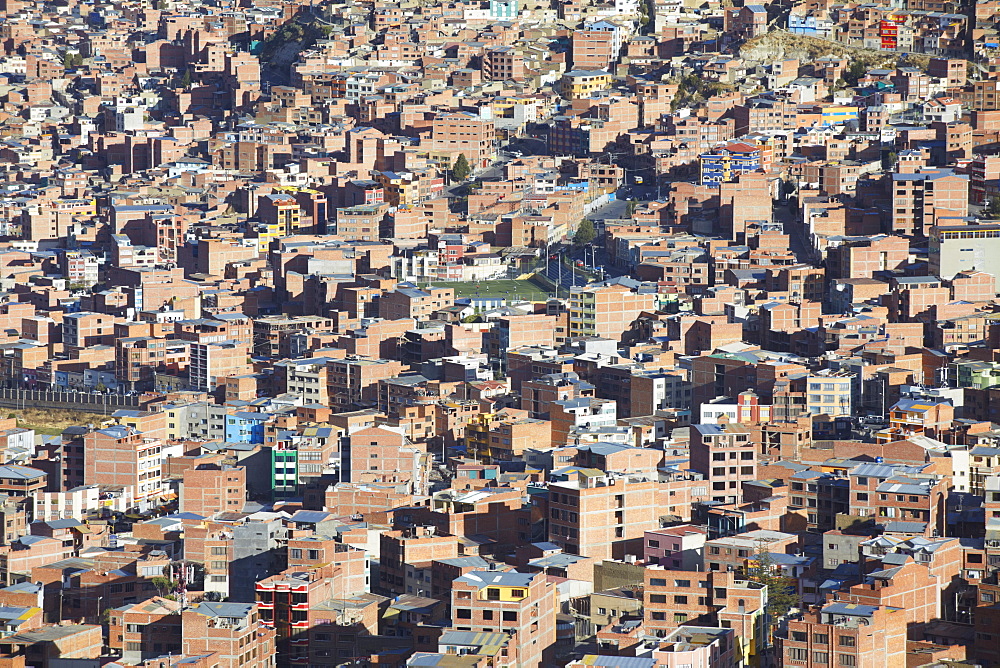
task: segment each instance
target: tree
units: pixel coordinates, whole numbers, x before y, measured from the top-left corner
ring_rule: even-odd
[[[768,597],[767,612],[772,630],[777,625],[780,619],[799,603],[796,584],[793,578],[782,575],[765,543],[761,542],[757,544],[757,551],[748,569],[747,580],[766,586]]]
[[[892,170],[895,166],[898,161],[898,154],[892,151],[888,151],[883,157],[882,162],[883,169],[888,170]]]
[[[637,208],[638,204],[636,200],[629,200],[626,207],[625,213],[626,217],[632,217]]]
[[[186,90],[191,88],[192,84],[192,77],[191,73],[189,69],[185,69],[180,82],[180,87]]]
[[[596,237],[596,233],[594,225],[592,221],[588,219],[582,219],[575,233],[573,243],[579,246],[583,246],[592,242]]]
[[[994,196],[989,202],[984,212],[992,219],[1000,219],[1000,196]]]
[[[848,84],[852,86],[856,85],[861,77],[863,77],[867,72],[867,67],[862,61],[854,60],[848,67],[845,72],[843,77]]]
[[[647,5],[646,0],[641,0],[638,6],[639,17],[639,21],[640,27],[645,28],[650,22],[649,9]]]
[[[151,578],[151,583],[157,590],[159,595],[163,597],[167,596],[176,588],[177,584],[176,582],[169,578],[164,576],[158,576]]]
[[[461,153],[457,158],[452,168],[452,177],[456,180],[463,181],[470,175],[472,171],[468,161],[464,153]]]
[[[64,55],[63,64],[65,69],[75,69],[80,67],[83,63],[84,57],[79,53],[74,53],[68,52]]]

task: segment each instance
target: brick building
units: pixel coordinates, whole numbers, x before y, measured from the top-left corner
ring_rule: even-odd
[[[691,468],[703,474],[708,484],[710,494],[713,500],[727,502],[739,501],[742,497],[742,483],[757,480],[758,446],[751,437],[752,430],[745,425],[723,423],[716,425],[703,424],[691,425],[690,433]]]
[[[657,498],[658,481],[639,475],[619,475],[594,469],[576,469],[569,472],[562,480],[551,482],[549,486],[549,540],[571,554],[582,554],[597,559],[622,558],[627,554],[641,554],[644,531],[658,528],[661,511]]]
[[[847,666],[885,666],[889,668],[902,668],[906,667],[906,620],[904,611],[898,608],[869,606],[849,603],[834,602],[801,614],[800,618],[789,621],[785,635],[776,639],[784,665],[803,665],[809,668],[825,668],[832,665]]]
[[[543,573],[526,574],[513,571],[490,570],[470,572],[456,579],[452,584],[451,595],[452,624],[455,630],[485,633],[504,632],[516,639],[517,664],[526,668],[539,668],[552,662],[551,655],[556,638],[557,593],[555,584]],[[509,655],[508,661],[514,661]]]

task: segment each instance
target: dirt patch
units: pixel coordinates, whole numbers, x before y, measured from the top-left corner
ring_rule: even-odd
[[[804,63],[827,55],[848,57],[869,67],[894,67],[902,54],[895,52],[861,48],[826,39],[789,33],[783,30],[775,30],[760,36],[750,39],[740,48],[740,55],[746,61],[759,64],[767,64],[786,59],[798,59]],[[905,59],[905,65],[926,69],[930,56],[910,53]]]
[[[18,427],[34,429],[38,434],[49,435],[59,435],[67,427],[90,424],[98,424],[108,419],[107,416],[84,411],[68,410],[59,410],[26,408],[10,411],[7,415],[17,417]]]

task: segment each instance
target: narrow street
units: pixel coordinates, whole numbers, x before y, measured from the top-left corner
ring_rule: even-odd
[[[810,262],[813,253],[807,239],[804,226],[797,220],[794,212],[786,205],[776,204],[773,209],[773,222],[781,223],[783,231],[789,236],[790,248],[800,262]]]

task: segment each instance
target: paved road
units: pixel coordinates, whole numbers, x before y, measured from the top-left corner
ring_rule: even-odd
[[[619,190],[617,194],[617,199],[595,211],[587,217],[593,220],[624,218],[628,217],[625,213],[629,201],[635,201],[637,205],[647,202],[656,200],[660,197],[666,198],[669,184],[665,183],[659,188],[654,185],[631,185]]]
[[[598,208],[586,216],[588,219],[595,220],[617,219],[626,217],[626,210],[628,206],[628,201],[616,199]]]
[[[807,239],[804,225],[797,220],[796,212],[784,205],[776,204],[773,210],[773,221],[782,224],[783,230],[789,237],[790,248],[800,262],[812,262],[813,253]]]
[[[470,176],[469,182],[477,180],[488,180],[501,177],[503,172],[504,165],[512,159],[508,156],[501,155],[495,163],[481,171],[475,172]],[[457,182],[445,187],[442,192],[443,196],[455,198],[467,193],[467,189],[468,183]]]
[[[581,272],[575,271],[560,260],[549,260],[544,268],[542,273],[551,280],[560,286],[567,289],[572,286],[586,286],[590,281],[589,277]]]
[[[525,155],[549,155],[547,143],[543,138],[523,137],[517,137],[510,141],[505,150],[519,152]]]

